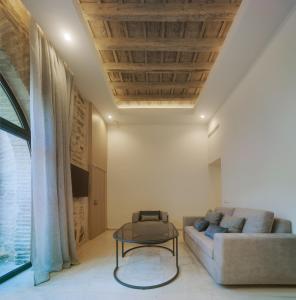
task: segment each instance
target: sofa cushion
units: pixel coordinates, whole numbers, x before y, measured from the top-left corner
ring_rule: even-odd
[[[270,233],[272,228],[272,226],[274,219],[274,213],[269,211],[253,209],[243,208],[235,208],[233,214],[233,216],[245,218],[246,220],[245,224],[242,231],[244,233]]]
[[[274,221],[272,228],[272,233],[292,233],[292,225],[291,221],[285,219],[275,218]]]
[[[220,213],[224,214],[222,215],[225,216],[232,216],[234,211],[234,208],[228,207],[218,207],[213,211]]]
[[[214,235],[217,233],[227,233],[228,231],[228,229],[217,225],[211,224],[210,224],[206,231],[205,230],[204,235],[212,239],[214,239]]]
[[[195,222],[193,224],[194,228],[200,232],[203,231],[205,231],[209,225],[209,221],[205,220],[204,218],[200,217],[201,218],[197,218]]]
[[[238,233],[242,232],[243,227],[245,222],[245,218],[238,217],[232,216],[224,216],[221,221],[220,224],[221,227],[227,228],[229,233]]]
[[[203,252],[211,258],[213,258],[214,252],[214,241],[206,236],[205,236],[203,232],[199,232],[192,226],[186,226],[184,230],[185,230],[185,232],[196,244]]]
[[[223,216],[223,214],[219,212],[216,212],[208,211],[205,217],[205,220],[209,221],[210,224],[218,225],[220,222]]]

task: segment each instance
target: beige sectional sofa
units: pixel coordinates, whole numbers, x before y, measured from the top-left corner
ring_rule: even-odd
[[[239,208],[231,208],[221,207],[214,210],[220,212],[226,215],[246,218],[242,233],[216,233],[213,239],[206,237],[203,232],[199,232],[193,227],[193,223],[199,217],[183,217],[183,227],[184,241],[218,284],[229,285],[262,284],[289,285],[296,285],[296,235],[292,234],[291,222],[287,220],[279,219],[274,218],[274,214],[268,211]]]

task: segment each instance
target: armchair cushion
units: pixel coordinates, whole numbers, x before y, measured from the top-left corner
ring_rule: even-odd
[[[158,215],[147,215],[143,214],[145,215],[141,215],[141,221],[159,221],[160,219]]]
[[[159,221],[168,222],[168,214],[167,212],[157,211],[139,211],[132,214],[132,221],[133,223],[141,221]]]

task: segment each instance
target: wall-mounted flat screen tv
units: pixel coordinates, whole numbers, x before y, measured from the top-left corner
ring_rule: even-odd
[[[72,185],[72,189],[73,197],[86,197],[88,196],[89,176],[89,172],[76,166],[72,164],[71,165],[71,171]]]

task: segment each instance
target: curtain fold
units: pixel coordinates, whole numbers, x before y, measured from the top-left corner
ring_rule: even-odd
[[[32,22],[30,33],[30,63],[31,67],[30,74],[30,106],[31,128],[32,182],[32,201],[33,205],[32,236],[32,260],[35,285],[50,279],[50,272],[61,270],[77,263],[76,246],[74,235],[73,204],[70,165],[70,139],[73,104],[73,77],[55,51],[36,24]]]

